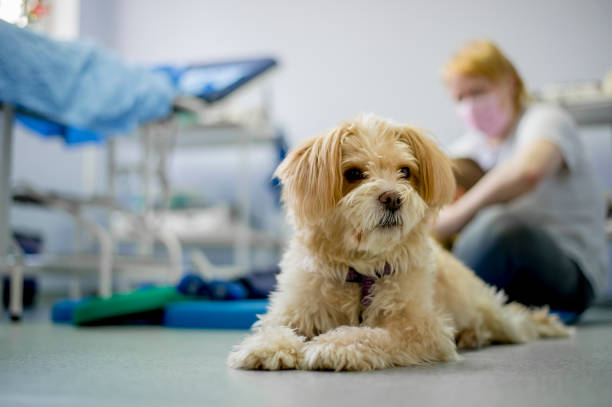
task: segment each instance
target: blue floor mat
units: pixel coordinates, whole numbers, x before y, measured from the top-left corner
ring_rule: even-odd
[[[232,329],[249,329],[253,323],[257,320],[257,314],[265,314],[268,300],[238,300],[236,301],[184,301],[173,303],[166,307],[164,316],[163,325],[168,327],[185,328]]]

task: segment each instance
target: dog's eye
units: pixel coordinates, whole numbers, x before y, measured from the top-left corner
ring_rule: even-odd
[[[402,175],[405,179],[409,179],[411,175],[411,171],[409,167],[403,167],[399,169]]]
[[[356,168],[351,168],[347,170],[344,173],[345,178],[350,182],[355,182],[365,178],[364,174],[360,169]]]

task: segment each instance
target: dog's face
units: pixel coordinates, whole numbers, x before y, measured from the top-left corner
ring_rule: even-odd
[[[276,174],[284,185],[283,199],[289,210],[298,229],[316,226],[326,228],[344,242],[346,249],[373,252],[382,252],[395,246],[413,230],[416,225],[428,219],[430,214],[444,204],[450,202],[455,192],[455,183],[449,160],[434,143],[414,128],[393,123],[371,115],[365,115],[344,123],[324,135],[311,138],[290,153],[277,170]]]

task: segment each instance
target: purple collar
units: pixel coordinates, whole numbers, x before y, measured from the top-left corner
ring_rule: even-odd
[[[373,287],[376,279],[381,278],[390,274],[391,274],[392,270],[391,266],[386,262],[383,271],[376,271],[376,277],[368,276],[359,273],[352,267],[350,267],[345,281],[350,282],[361,283],[361,298],[360,302],[363,307],[367,306],[371,304],[372,300]]]

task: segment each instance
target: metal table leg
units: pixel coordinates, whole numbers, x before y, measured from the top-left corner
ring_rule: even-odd
[[[22,288],[23,282],[21,256],[11,258],[12,238],[10,227],[9,214],[11,202],[11,188],[10,184],[12,165],[12,146],[14,114],[14,110],[13,106],[3,103],[2,137],[1,144],[1,151],[2,159],[0,163],[0,268],[11,270],[11,301],[10,306],[11,318],[14,320],[20,320],[22,312]]]
[[[24,281],[23,270],[23,256],[21,252],[21,249],[15,240],[13,248],[16,254],[11,265],[11,282],[10,305],[10,310],[11,320],[18,321],[21,319],[23,304],[23,285]]]

